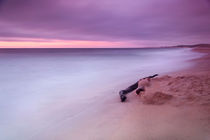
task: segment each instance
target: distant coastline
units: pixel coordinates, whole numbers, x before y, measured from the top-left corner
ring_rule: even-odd
[[[173,46],[169,46],[167,47],[171,47],[184,48],[190,48],[203,47],[210,47],[210,44],[196,44],[194,45],[181,45]]]

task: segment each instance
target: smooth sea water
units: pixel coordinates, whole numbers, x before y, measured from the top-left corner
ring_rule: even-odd
[[[106,101],[119,102],[118,91],[123,88],[125,88],[139,79],[157,73],[161,75],[186,68],[194,65],[187,61],[201,56],[187,48],[160,48],[156,49],[0,49],[0,139],[3,140],[52,140],[51,134],[55,134],[64,129],[72,130],[64,124],[72,124],[78,122],[92,111],[97,111],[97,106],[103,106]]]

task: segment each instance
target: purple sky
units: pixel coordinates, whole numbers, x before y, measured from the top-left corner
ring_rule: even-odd
[[[210,0],[0,0],[0,42],[14,42],[35,41],[48,41],[46,42],[57,40],[64,41],[93,41],[122,42],[129,44],[128,41],[133,43],[135,47],[148,46],[175,45],[183,44],[210,43]]]

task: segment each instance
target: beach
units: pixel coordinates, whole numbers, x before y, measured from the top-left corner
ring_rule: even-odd
[[[92,112],[82,121],[70,127],[72,129],[64,129],[60,135],[52,136],[55,138],[57,137],[63,139],[71,139],[78,138],[76,139],[104,140],[108,139],[113,140],[167,140],[208,140],[210,136],[210,86],[209,88],[210,80],[209,65],[208,65],[210,50],[209,48],[196,47],[192,51],[197,51],[207,54],[201,58],[190,60],[196,63],[190,68],[175,72],[159,76],[159,77],[152,79],[150,87],[146,88],[146,92],[139,96],[134,93],[129,94],[127,102],[121,103],[118,96],[116,94],[115,98],[105,99],[101,101],[104,105],[98,110],[88,110]]]
[[[106,106],[99,112],[94,112],[97,118],[90,118],[81,126],[76,129],[73,134],[64,134],[65,138],[69,139],[77,137],[79,139],[92,139],[99,140],[97,139],[124,140],[170,140],[208,140],[210,137],[210,74],[209,56],[210,52],[210,47],[196,47],[192,50],[206,54],[201,58],[195,59],[189,61],[193,61],[195,65],[187,69],[163,75],[156,78],[152,79],[150,87],[146,87],[146,92],[139,96],[132,93],[128,96],[128,99],[126,103],[116,102],[117,99],[111,100],[109,102],[105,102]]]
[[[25,140],[67,140],[71,139],[86,140],[167,140],[208,140],[210,136],[210,69],[209,62],[210,51],[209,47],[198,47],[190,48],[153,49],[109,50],[73,50],[59,50],[62,52],[57,53],[58,50],[43,50],[31,50],[16,52],[16,50],[1,53],[1,61],[2,67],[1,71],[2,87],[0,88],[1,92],[1,100],[0,106],[3,113],[0,115],[1,131],[0,138],[10,140],[18,139]],[[120,102],[119,94],[119,90],[124,89],[141,77],[152,75],[156,71],[160,72],[158,77],[152,79],[149,87],[146,87],[146,91],[138,96],[133,92],[129,94],[126,102]],[[130,63],[128,67],[123,66],[126,63]],[[74,60],[79,59],[78,63]],[[144,62],[142,58],[146,58]]]

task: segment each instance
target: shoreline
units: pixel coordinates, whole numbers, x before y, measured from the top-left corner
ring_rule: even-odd
[[[194,63],[193,67],[160,75],[151,80],[151,87],[146,88],[146,92],[138,96],[134,92],[129,94],[126,102],[120,102],[118,91],[116,88],[106,88],[108,89],[112,89],[98,96],[98,94],[92,98],[86,99],[81,99],[81,104],[73,103],[71,104],[68,99],[64,100],[62,98],[57,101],[59,102],[51,102],[39,112],[44,116],[39,116],[39,114],[34,118],[34,114],[26,111],[27,120],[26,121],[20,118],[16,125],[23,124],[23,128],[19,130],[19,134],[23,136],[26,139],[42,139],[67,140],[71,139],[86,140],[140,140],[208,140],[210,136],[210,67],[208,63],[210,59],[210,46],[207,51],[206,49],[193,48],[193,51],[209,54],[200,58],[191,60],[188,62]],[[3,132],[14,133],[11,130],[12,126],[5,128],[1,127]],[[58,95],[63,92],[70,92],[68,87],[64,89],[51,92],[56,92],[60,91]],[[127,82],[129,81],[129,77],[121,78],[122,81]],[[126,85],[122,87],[119,86],[119,89],[123,89]],[[97,88],[93,90],[97,92]],[[26,129],[29,133],[25,133]],[[15,137],[15,135],[11,135],[11,137]]]
[[[193,72],[195,69],[190,68],[185,70],[168,74],[152,79],[151,83],[151,87],[147,88],[145,93],[140,96],[135,95],[135,93],[128,94],[128,98],[126,102],[121,103],[119,99],[119,95],[115,94],[115,98],[109,97],[109,100],[103,101],[104,105],[97,111],[86,118],[87,121],[76,127],[76,129],[71,135],[69,132],[63,133],[63,139],[86,139],[95,140],[99,139],[122,140],[126,140],[130,139],[135,140],[178,140],[176,139],[183,140],[208,140],[210,136],[210,88],[208,84],[210,80],[209,70],[200,71],[200,61],[209,61],[203,58],[196,59],[191,61],[197,62],[195,73]],[[82,131],[84,135],[79,135]],[[205,76],[207,72],[209,76]]]
[[[208,64],[210,61],[210,44],[209,47],[201,47],[203,46],[199,47],[199,46],[191,48],[192,49],[191,51],[193,52],[202,54],[204,56],[200,56],[200,57],[188,60],[186,60],[186,63],[190,63],[193,64],[189,67],[187,67],[183,69],[168,73],[163,75],[164,77],[164,75],[177,76],[185,74],[188,75],[194,73],[194,74],[197,73],[197,74],[203,72],[207,72],[207,73],[209,72],[210,74],[210,64]],[[190,47],[186,47],[184,48],[188,48]]]
[[[210,136],[210,98],[208,102],[207,97],[210,97],[209,87],[203,80],[206,80],[210,82],[210,78],[204,75],[210,72],[205,70],[205,74],[197,67],[197,70],[201,73],[198,75],[193,73],[191,68],[181,71],[168,74],[152,79],[151,83],[151,87],[147,88],[145,93],[140,96],[136,96],[134,92],[129,94],[126,102],[120,102],[118,94],[114,93],[115,97],[109,97],[105,100],[101,101],[104,104],[96,110],[88,110],[93,112],[81,121],[83,123],[75,125],[70,134],[68,129],[61,133],[62,137],[58,137],[61,139],[74,139],[76,138],[80,140],[86,139],[91,140],[96,140],[100,139],[105,140],[107,139],[112,140],[129,140],[127,139],[136,140],[178,140],[208,140]],[[197,62],[196,64],[200,64],[200,61],[207,61],[203,57],[192,61]],[[192,86],[195,86],[201,87],[204,89],[197,89]],[[204,92],[200,94],[199,90]],[[200,74],[204,74],[201,78]],[[83,135],[80,135],[81,131]],[[198,90],[199,94],[196,93]]]

